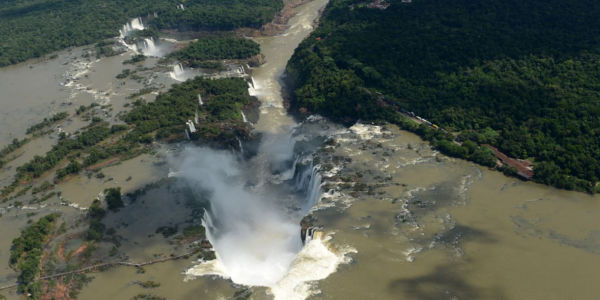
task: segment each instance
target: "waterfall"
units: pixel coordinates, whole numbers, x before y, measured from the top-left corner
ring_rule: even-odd
[[[185,72],[183,67],[181,63],[177,64],[178,65],[173,66],[173,71],[172,71],[169,73],[171,78],[178,81],[185,81]]]
[[[309,163],[300,168],[295,167],[298,171],[294,176],[295,186],[296,190],[303,193],[305,196],[305,201],[303,209],[307,212],[311,208],[317,204],[320,196],[322,192],[321,189],[321,180],[322,178],[319,172],[320,170],[320,165],[313,165],[313,160],[309,158]]]
[[[197,131],[195,127],[193,122],[190,120],[189,119],[186,123],[186,124],[188,127],[190,133],[195,133]]]
[[[139,30],[144,30],[145,28],[143,24],[142,19],[138,17],[131,20],[123,26],[121,30],[119,30],[120,33],[120,37],[123,38],[129,35],[134,31]]]
[[[257,96],[256,90],[254,88],[251,84],[252,83],[248,83],[249,89],[248,87],[248,92],[250,96]]]
[[[240,138],[238,137],[236,137],[236,138],[238,142],[239,149],[241,154],[244,155],[244,150],[242,142]]]
[[[253,77],[251,77],[251,82],[248,83],[249,88],[248,89],[249,95],[252,96],[257,96],[256,85],[256,84]]]
[[[205,103],[202,101],[202,96],[199,94],[197,95],[198,99],[199,106],[201,106]]]
[[[151,38],[144,38],[142,41],[142,47],[138,47],[139,51],[143,53],[144,55],[149,56],[153,56],[158,57],[162,56],[160,49],[157,47],[154,37],[149,37]]]
[[[122,29],[119,30],[119,37],[117,38],[118,42],[130,50],[131,50],[136,53],[138,53],[139,49],[136,45],[130,45],[125,42],[125,38],[127,37],[133,32],[137,30],[144,30],[145,28],[143,24],[142,19],[139,17],[131,20],[124,25],[123,25]]]
[[[241,112],[242,119],[244,123],[249,123],[243,111],[239,111]]]

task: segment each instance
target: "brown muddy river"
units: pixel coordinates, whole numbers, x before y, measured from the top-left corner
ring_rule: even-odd
[[[322,196],[310,213],[317,231],[290,265],[286,274],[278,283],[264,287],[246,287],[233,283],[219,267],[219,261],[201,263],[194,258],[170,261],[146,267],[143,275],[132,268],[119,267],[90,275],[95,278],[83,288],[77,299],[130,299],[139,293],[149,293],[170,299],[235,299],[234,292],[249,288],[253,299],[597,299],[599,294],[600,246],[600,197],[560,190],[507,177],[465,161],[449,158],[434,151],[418,137],[391,126],[383,127],[358,124],[347,130],[317,119],[324,132],[331,132],[333,140],[315,155],[320,165]],[[132,81],[120,86],[113,78],[124,68],[121,62],[131,54],[95,61],[80,60],[80,48],[60,53],[57,59],[0,69],[1,132],[0,146],[24,134],[26,128],[52,113],[97,101],[110,101],[116,109],[108,112],[113,119],[126,101],[127,94],[143,87],[144,83]],[[51,211],[62,211],[66,220],[75,220],[85,213],[78,209],[87,206],[105,187],[120,186],[126,191],[132,191],[146,184],[165,178],[169,170],[165,162],[170,149],[162,148],[156,153],[142,156],[102,170],[110,180],[80,176],[58,187],[62,198],[51,199],[44,207],[9,208],[7,202],[0,205],[0,286],[13,282],[17,274],[8,267],[10,242],[26,224],[30,211],[42,215]],[[119,257],[139,261],[173,252],[186,252],[155,233],[157,226],[173,226],[199,222],[199,217],[191,212],[183,192],[171,186],[162,186],[154,189],[118,213],[110,215],[106,221],[123,239]],[[251,72],[255,83],[251,90],[262,102],[260,118],[254,129],[260,132],[275,133],[285,132],[295,125],[284,110],[281,89],[284,66],[298,44],[312,30],[313,22],[327,0],[315,0],[297,8],[288,30],[278,36],[257,38],[267,62]],[[3,185],[14,173],[13,167],[53,145],[56,134],[30,142],[23,154],[0,173]],[[166,71],[145,76],[161,89],[173,82]],[[134,282],[148,280],[159,282],[161,287],[146,290]],[[28,89],[23,78],[36,78],[40,88]],[[10,290],[0,292],[10,299],[25,299]],[[71,131],[81,125],[75,119]]]

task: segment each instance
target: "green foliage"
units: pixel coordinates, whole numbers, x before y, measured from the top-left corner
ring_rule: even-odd
[[[38,177],[42,175],[42,173],[53,168],[64,158],[73,151],[87,148],[96,144],[108,137],[110,134],[110,129],[101,123],[100,125],[92,127],[83,132],[78,136],[74,138],[68,138],[62,139],[49,151],[43,157],[37,155],[29,162],[17,168],[17,179],[23,178],[27,175],[31,175],[34,177]],[[74,165],[70,167],[78,167]]]
[[[155,288],[160,287],[161,284],[159,282],[151,281],[153,280],[149,280],[144,282],[139,282],[139,285],[144,288]]]
[[[184,237],[187,237],[199,235],[204,236],[205,234],[205,229],[203,226],[199,225],[192,225],[183,229],[183,233]]]
[[[115,76],[118,79],[124,79],[128,77],[128,76],[132,74],[132,71],[129,69],[125,69],[120,73]]]
[[[114,187],[112,188],[104,189],[105,199],[109,210],[113,211],[117,211],[124,206],[124,204],[121,198],[121,189],[118,187]]]
[[[123,52],[122,51],[118,51],[114,49],[115,42],[113,41],[103,41],[95,45],[96,55],[97,58],[114,56],[119,54]]]
[[[130,59],[123,61],[123,64],[135,64],[139,62],[142,62],[146,60],[146,56],[142,55],[144,54],[139,54],[134,56]]]
[[[52,231],[57,218],[57,214],[51,214],[41,218],[36,222],[21,232],[21,235],[12,241],[10,260],[10,265],[20,271],[18,279],[19,284],[18,288],[19,292],[31,294],[30,298],[38,300],[41,295],[41,287],[33,281],[39,273],[39,267],[44,245]]]
[[[59,169],[56,171],[56,175],[58,179],[61,179],[71,174],[76,174],[80,172],[82,170],[83,166],[78,162],[74,160],[72,160],[65,168]]]
[[[562,188],[592,191],[600,177],[600,42],[597,38],[600,29],[600,3],[592,0],[569,2],[554,0],[505,1],[489,0],[482,2],[463,0],[454,1],[426,0],[404,4],[396,0],[385,10],[355,6],[353,0],[333,0],[328,4],[318,29],[297,49],[288,66],[288,72],[295,87],[295,107],[323,114],[335,120],[351,123],[358,119],[392,121],[404,128],[418,132],[446,154],[470,159],[487,166],[494,166],[490,152],[470,144],[492,144],[508,155],[519,158],[534,157],[536,162],[534,180]],[[446,129],[458,132],[463,146],[453,143],[454,138],[435,137],[428,131],[422,130],[396,114],[401,109],[414,112]]]
[[[166,300],[167,298],[162,297],[150,294],[139,294],[131,298],[131,300]]]
[[[15,138],[10,144],[1,149],[0,150],[0,167],[2,167],[3,166],[5,162],[3,160],[6,156],[30,141],[29,139],[25,138],[21,140],[19,140]]]
[[[48,190],[53,188],[55,186],[47,181],[45,181],[40,185],[32,189],[32,195],[40,192],[44,192]]]
[[[41,122],[37,124],[33,125],[27,129],[26,133],[29,134],[33,133],[58,122],[68,117],[68,113],[66,112],[62,112],[55,114],[49,118],[43,118],[45,119]]]
[[[92,241],[99,241],[103,239],[105,229],[105,225],[101,221],[104,217],[106,215],[106,211],[102,208],[100,200],[94,200],[88,211],[88,217],[90,218],[90,222],[87,234],[85,239]]]
[[[185,129],[185,122],[194,118],[195,112],[199,113],[201,121],[198,127],[199,133],[206,137],[212,135],[220,135],[223,131],[215,127],[217,123],[230,122],[240,125],[242,120],[240,112],[244,106],[251,104],[254,100],[248,95],[247,84],[242,78],[230,78],[211,80],[198,77],[183,83],[173,85],[168,92],[158,95],[155,101],[150,103],[139,102],[124,118],[127,123],[136,126],[127,136],[130,141],[149,142],[147,134],[158,131],[157,138],[166,137],[174,133],[182,134]],[[202,95],[205,105],[199,107],[197,95]],[[217,132],[211,132],[210,128],[215,128]]]
[[[216,0],[185,0],[185,10],[177,9],[177,3],[169,0],[83,0],[79,1],[57,0],[12,0],[0,2],[0,50],[0,66],[17,63],[30,58],[40,57],[47,53],[73,46],[79,46],[94,43],[112,37],[118,36],[120,27],[133,17],[144,16],[144,23],[152,29],[147,34],[151,34],[156,29],[200,30],[229,30],[240,27],[258,27],[272,19],[275,14],[283,5],[281,0],[255,0],[251,1],[241,0],[222,1]],[[109,54],[112,49],[110,45],[100,44],[102,55]],[[158,19],[151,16],[154,12],[158,13]]]
[[[184,62],[188,65],[194,67],[202,67],[204,61],[208,60],[227,59],[245,59],[260,53],[260,46],[255,42],[248,39],[233,37],[205,37],[191,43],[186,47],[169,55],[171,57],[175,58],[180,61]]]

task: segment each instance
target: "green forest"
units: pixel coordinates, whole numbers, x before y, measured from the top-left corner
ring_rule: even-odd
[[[10,65],[32,58],[40,57],[50,52],[74,46],[79,46],[94,43],[107,38],[118,36],[119,30],[129,19],[141,16],[145,25],[155,30],[167,29],[186,30],[229,30],[241,27],[258,27],[270,21],[283,5],[281,0],[188,0],[184,1],[160,0],[149,1],[143,0],[81,0],[77,1],[65,0],[7,0],[0,3],[0,66]],[[184,2],[184,11],[176,6]]]
[[[516,1],[510,0],[458,1],[423,0],[406,3],[396,0],[386,9],[367,8],[367,3],[354,0],[332,0],[327,7],[318,29],[299,46],[287,67],[291,83],[294,88],[294,108],[320,113],[338,121],[350,123],[360,119],[390,121],[419,133],[439,149],[451,155],[468,158],[475,149],[471,145],[492,144],[511,157],[534,160],[535,165],[535,181],[563,188],[592,192],[600,190],[597,183],[600,179],[600,36],[600,2],[589,0],[576,1],[540,0]],[[397,111],[412,112],[444,128],[448,133],[410,124]],[[457,139],[463,146],[448,143],[456,138],[449,133],[459,133]]]
[[[247,82],[241,78],[227,78],[212,80],[196,77],[195,79],[173,85],[169,91],[158,96],[155,101],[148,103],[137,102],[136,106],[123,118],[127,123],[133,125],[134,129],[128,133],[127,138],[131,140],[144,140],[144,136],[154,132],[156,139],[167,139],[173,135],[181,136],[185,129],[186,120],[192,120],[198,112],[199,123],[196,127],[198,131],[191,135],[191,139],[200,139],[206,142],[214,141],[224,145],[230,144],[235,141],[235,136],[247,136],[247,126],[243,123],[241,115],[242,109],[255,105],[257,100],[249,96]],[[198,95],[201,95],[204,105],[199,106]]]
[[[51,214],[41,218],[37,221],[22,231],[20,236],[14,239],[12,243],[9,262],[12,267],[20,272],[18,279],[19,286],[18,287],[19,292],[29,294],[31,299],[40,299],[41,295],[41,284],[34,282],[40,271],[40,261],[46,243],[56,223],[57,214]]]
[[[196,41],[191,43],[186,47],[178,51],[172,53],[168,56],[175,58],[189,66],[194,67],[201,67],[206,65],[203,61],[222,59],[245,59],[251,57],[260,53],[260,46],[255,42],[249,39],[233,37],[208,37],[204,38],[201,38]]]

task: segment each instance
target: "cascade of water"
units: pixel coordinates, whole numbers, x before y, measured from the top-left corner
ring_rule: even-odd
[[[316,205],[322,192],[321,189],[321,183],[322,178],[319,172],[320,168],[320,165],[313,165],[313,159],[308,159],[309,163],[302,166],[296,174],[294,179],[295,183],[295,187],[297,191],[302,192],[305,196],[305,202],[303,206],[303,210],[307,212],[310,208]]]
[[[145,28],[143,24],[142,19],[138,17],[131,20],[123,26],[121,30],[119,30],[120,33],[120,37],[123,38],[129,35],[134,31],[139,30],[144,30]]]
[[[199,106],[201,106],[205,103],[202,101],[202,96],[199,94],[197,95],[198,99]]]
[[[242,142],[239,137],[236,137],[236,138],[238,142],[239,150],[242,155],[244,155],[244,150]]]
[[[256,90],[255,90],[254,86],[250,83],[248,83],[249,89],[248,87],[248,92],[250,96],[257,96]]]
[[[138,46],[138,48],[140,52],[147,56],[153,56],[158,57],[162,56],[159,48],[156,44],[155,39],[152,37],[149,38],[144,38],[142,41],[142,46],[140,50]]]
[[[169,73],[171,78],[178,81],[185,81],[185,72],[183,67],[181,63],[177,64],[178,65],[173,66],[173,71],[172,71]]]
[[[249,122],[246,117],[243,111],[239,111],[241,112],[242,119],[244,123],[249,123]]]

